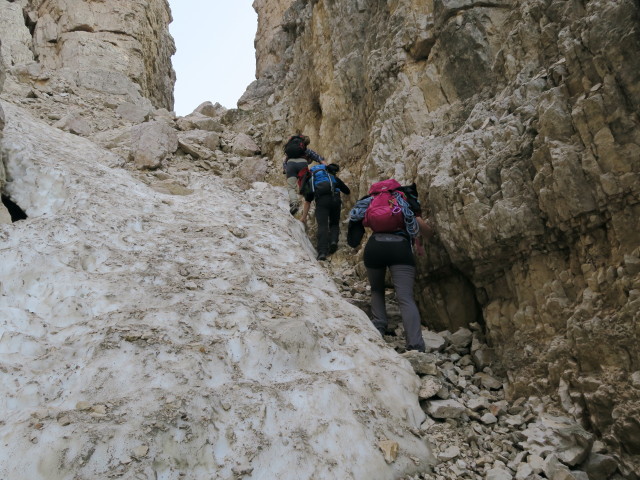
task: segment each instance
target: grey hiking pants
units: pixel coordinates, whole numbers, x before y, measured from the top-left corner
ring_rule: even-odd
[[[403,322],[405,332],[406,348],[424,351],[425,345],[422,335],[421,321],[420,314],[414,299],[413,292],[416,271],[413,262],[410,243],[406,240],[394,239],[386,235],[374,234],[370,239],[365,250],[365,264],[371,289],[372,324],[384,335],[388,324],[385,303],[385,285],[386,263],[390,271]],[[406,263],[394,263],[402,260]]]
[[[299,195],[297,183],[297,176],[300,171],[308,166],[308,163],[306,159],[288,159],[286,166],[287,187],[290,206],[299,204]]]

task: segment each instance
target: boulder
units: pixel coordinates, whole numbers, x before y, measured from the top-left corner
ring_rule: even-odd
[[[574,421],[566,417],[559,417],[542,413],[536,422],[529,424],[522,433],[526,439],[519,443],[526,450],[544,458],[552,454],[557,461],[569,467],[577,466],[588,458],[594,441],[594,436],[586,431]]]
[[[129,122],[138,124],[149,120],[150,113],[150,109],[145,107],[130,103],[124,102],[119,105],[116,110],[116,114],[120,116],[123,119]]]
[[[187,116],[178,118],[177,123],[179,129],[184,131],[191,130],[203,130],[213,132],[221,132],[225,129],[218,120],[197,112],[195,112]]]
[[[446,345],[446,341],[443,336],[435,332],[428,330],[423,330],[422,335],[425,342],[426,349],[428,352],[439,351],[443,349]]]
[[[212,157],[214,151],[217,150],[220,143],[220,137],[217,133],[200,130],[191,130],[187,131],[177,131],[179,147],[183,152],[189,154],[193,157],[207,159]]]
[[[249,136],[243,133],[239,133],[234,136],[231,142],[231,152],[237,155],[242,156],[251,156],[256,155],[260,153],[260,148],[253,139]]]
[[[205,101],[196,108],[193,113],[197,113],[213,118],[218,118],[225,113],[227,109],[218,103],[213,104],[213,103],[209,101]]]
[[[53,126],[62,130],[81,136],[88,136],[92,133],[92,129],[88,121],[80,114],[74,113],[68,115],[57,121]]]
[[[594,453],[591,454],[585,463],[579,467],[588,474],[590,480],[608,480],[618,468],[618,463],[612,456]]]
[[[265,180],[268,167],[268,159],[264,158],[257,158],[243,158],[240,163],[237,172],[238,177],[245,181],[248,187],[255,182],[261,182]]]
[[[158,121],[153,121],[139,125],[132,130],[131,149],[131,156],[137,169],[153,169],[158,168],[163,160],[178,149],[178,137],[176,131],[170,126],[164,122]]]
[[[431,417],[441,419],[453,419],[462,417],[466,412],[466,407],[457,401],[452,399],[447,400],[432,400],[428,402],[426,411]]]

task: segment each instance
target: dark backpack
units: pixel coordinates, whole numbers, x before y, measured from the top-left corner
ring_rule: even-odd
[[[302,158],[307,149],[305,142],[303,137],[297,135],[291,137],[287,142],[284,147],[284,152],[288,158]]]
[[[394,179],[387,180],[375,183],[370,187],[369,194],[372,198],[370,203],[366,210],[363,221],[363,225],[370,228],[376,233],[391,233],[401,231],[405,229],[405,221],[401,206],[398,199],[399,196],[406,201],[406,196],[401,190],[401,185]]]
[[[336,186],[336,180],[334,176],[330,174],[324,164],[320,164],[310,168],[309,170],[310,178],[307,184],[309,184],[311,189],[315,196],[320,196],[334,193],[338,190]]]

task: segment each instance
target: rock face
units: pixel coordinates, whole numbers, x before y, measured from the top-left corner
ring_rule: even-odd
[[[117,105],[121,101],[143,104],[151,102],[156,108],[173,109],[173,89],[175,74],[171,66],[171,56],[175,51],[175,45],[168,31],[171,16],[167,0],[133,0],[124,5],[112,2],[99,2],[84,0],[23,0],[19,2],[0,2],[0,39],[2,43],[2,55],[10,73],[8,91],[19,96],[33,96],[71,93],[89,100],[97,96],[105,102]]]
[[[348,184],[357,186],[356,199],[373,180],[394,176],[403,183],[417,181],[423,202],[437,226],[438,238],[421,264],[419,302],[425,323],[435,329],[453,329],[477,321],[485,324],[489,341],[508,373],[510,395],[547,392],[626,458],[625,473],[639,476],[637,431],[640,408],[640,392],[630,381],[640,367],[637,343],[640,336],[640,131],[637,113],[640,105],[640,7],[636,1],[499,0],[494,2],[438,0],[428,1],[402,0],[391,2],[315,0],[289,2],[254,2],[260,18],[258,39],[271,39],[273,47],[259,46],[258,77],[239,105],[247,110],[262,102],[265,119],[263,152],[273,154],[273,181],[281,181],[278,172],[282,140],[299,129],[312,137],[311,147],[341,166]]]
[[[256,52],[256,76],[262,79],[271,74],[277,74],[277,72],[270,72],[270,70],[279,66],[282,61],[282,57],[288,42],[286,30],[283,27],[283,17],[293,2],[293,0],[255,0],[252,7],[259,13],[258,18],[258,28],[256,34],[255,44]]]

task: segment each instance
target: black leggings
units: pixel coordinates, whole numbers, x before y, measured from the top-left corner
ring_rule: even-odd
[[[398,234],[391,234],[375,233],[370,238],[365,246],[364,255],[364,261],[365,267],[378,269],[400,264],[415,266],[415,262],[410,242],[405,236]]]
[[[340,218],[341,202],[340,193],[322,195],[315,198],[316,206],[315,213],[317,224],[317,248],[318,254],[322,254],[327,255],[329,251],[329,244],[337,244],[339,239],[340,226],[339,222]]]

